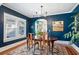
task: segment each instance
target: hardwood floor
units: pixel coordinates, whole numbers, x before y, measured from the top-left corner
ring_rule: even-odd
[[[67,46],[65,47],[69,55],[79,55],[79,54],[74,48],[70,46]]]
[[[0,52],[0,55],[6,55],[12,51],[16,49],[21,47],[22,46],[26,45],[27,42],[26,41],[22,43],[17,45],[17,46],[11,48],[4,51]]]
[[[79,55],[79,53],[71,46],[67,45],[57,44],[58,45],[57,48],[60,52],[63,52],[59,54],[61,55],[61,54],[64,55]],[[62,54],[62,53],[63,53],[64,54]]]
[[[0,52],[0,55],[30,55],[31,54],[32,56],[33,54],[32,55],[33,50],[33,49],[30,51],[27,50],[27,45],[25,41],[24,43],[20,44],[17,46],[2,52]],[[59,44],[54,44],[54,50],[53,48],[54,52],[53,50],[54,54],[55,55],[79,55],[79,53],[71,46]],[[46,51],[46,49],[44,50],[42,55],[46,55],[44,51]],[[29,54],[26,53],[30,52],[30,54]],[[53,54],[49,54],[47,55],[51,55]]]

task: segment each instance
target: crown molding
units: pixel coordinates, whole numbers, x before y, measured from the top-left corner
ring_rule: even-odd
[[[74,11],[75,9],[79,4],[78,3],[67,13],[70,13]]]

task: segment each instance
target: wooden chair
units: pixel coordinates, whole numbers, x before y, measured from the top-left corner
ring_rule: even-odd
[[[40,43],[41,45],[40,41],[41,43],[41,38],[34,38],[34,44],[33,45],[34,49],[33,54],[35,55],[39,55],[40,53],[37,54],[36,52],[35,54],[36,50],[40,50]]]
[[[28,49],[32,48],[33,44],[33,34],[31,33],[29,33],[27,39],[27,49],[30,48]]]
[[[43,49],[46,53],[47,55],[48,53],[48,33],[46,32],[44,32],[42,36],[42,37],[41,46],[40,44],[42,51]]]
[[[43,43],[41,44],[46,45],[47,45],[48,39],[48,35],[45,31],[42,38]]]

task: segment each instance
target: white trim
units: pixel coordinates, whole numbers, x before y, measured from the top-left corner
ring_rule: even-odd
[[[78,52],[79,52],[79,47],[78,47],[74,44],[70,45]]]
[[[0,48],[0,52],[7,50],[20,44],[26,41],[27,40],[22,40],[22,41],[14,43],[15,44],[11,44]]]
[[[64,41],[58,40],[56,41],[55,42],[55,43],[64,44],[66,45],[70,45],[70,42],[68,41]]]
[[[78,5],[77,3],[69,12],[69,13],[73,12]]]

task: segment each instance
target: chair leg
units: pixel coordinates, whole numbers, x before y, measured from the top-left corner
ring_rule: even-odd
[[[39,50],[40,49],[39,46],[39,42],[35,42],[33,48],[34,46],[34,49],[33,54],[36,55],[38,54],[35,54],[35,50]],[[38,45],[38,47],[35,46]]]
[[[29,43],[28,39],[27,42],[27,49],[30,50]]]
[[[31,47],[32,49],[33,45],[33,44],[31,40],[27,40],[27,48],[29,51]]]

